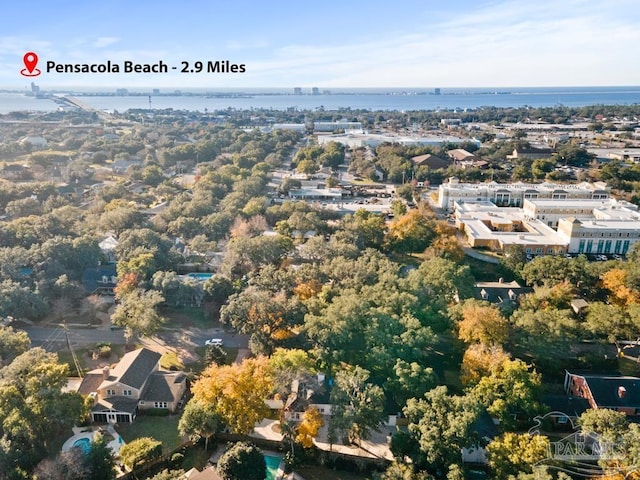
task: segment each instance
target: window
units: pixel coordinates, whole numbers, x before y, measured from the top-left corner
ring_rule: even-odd
[[[605,242],[604,253],[607,254],[611,253],[611,240],[606,240]]]
[[[547,250],[547,254],[553,254],[553,248],[548,248]]]
[[[543,248],[539,247],[537,248],[536,249],[536,254],[540,254],[542,253],[542,249]]]
[[[622,241],[620,240],[616,240],[614,248],[614,253],[619,254],[622,245]]]
[[[628,240],[623,241],[622,254],[626,254],[628,252],[630,244],[630,241]]]
[[[123,390],[123,395],[126,396],[132,396],[132,390],[128,389],[124,389],[126,390]]]
[[[154,407],[157,408],[167,408],[167,402],[154,402]]]
[[[568,423],[568,417],[563,415],[558,417],[557,422],[559,424],[564,424]]]
[[[114,396],[116,395],[116,391],[112,389],[107,389],[107,396]]]
[[[526,253],[528,254],[532,253],[532,249],[529,247],[527,248],[526,249]]]
[[[590,253],[592,252],[593,242],[592,240],[588,240],[586,246],[586,253]]]
[[[578,251],[578,253],[583,253],[584,251],[585,244],[585,240],[583,239],[582,238],[579,242]]]

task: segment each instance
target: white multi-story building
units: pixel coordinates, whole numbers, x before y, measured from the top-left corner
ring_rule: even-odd
[[[609,255],[614,254],[625,255],[634,244],[640,241],[640,219],[599,219],[583,220],[572,217],[559,219],[558,226],[558,234],[568,243],[568,253],[585,254],[600,254]]]
[[[612,199],[600,200],[573,199],[559,200],[540,199],[536,200],[525,200],[524,208],[509,208],[499,207],[488,201],[470,202],[455,202],[456,227],[464,232],[471,247],[483,247],[501,251],[508,245],[522,245],[527,253],[533,255],[550,254],[625,255],[634,244],[640,241],[640,213],[637,206],[624,201]]]
[[[640,219],[637,206],[625,201],[621,201],[611,198],[602,200],[580,199],[569,199],[563,200],[541,199],[528,199],[524,200],[523,211],[527,219],[535,219],[539,220],[553,228],[557,228],[559,220],[562,218],[571,217],[582,220],[597,219],[609,220]]]
[[[332,122],[313,122],[313,132],[334,132],[340,130],[360,130],[363,128],[361,122],[339,121]]]
[[[601,200],[609,198],[609,189],[605,182],[584,182],[577,184],[559,184],[546,182],[539,184],[529,184],[521,182],[506,184],[502,184],[494,182],[474,184],[466,183],[460,183],[458,178],[452,177],[447,182],[440,185],[438,195],[438,206],[447,211],[453,211],[455,202],[471,202],[488,201],[498,206],[522,207],[525,200],[542,199],[562,200],[571,199],[586,199]]]

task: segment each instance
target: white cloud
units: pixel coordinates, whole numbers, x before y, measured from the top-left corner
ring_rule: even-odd
[[[114,37],[100,37],[93,43],[93,47],[98,48],[103,48],[111,45],[118,42],[119,40],[118,38]]]

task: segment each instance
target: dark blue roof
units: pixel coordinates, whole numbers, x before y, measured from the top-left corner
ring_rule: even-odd
[[[92,293],[100,289],[113,290],[116,284],[115,280],[117,276],[116,266],[112,264],[100,265],[93,267],[87,267],[83,273],[82,280],[82,284],[87,292]]]

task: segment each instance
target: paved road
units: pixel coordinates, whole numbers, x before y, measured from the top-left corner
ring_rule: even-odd
[[[234,348],[248,348],[249,336],[225,332],[220,329],[194,329],[181,330],[164,330],[155,335],[167,345],[177,345],[184,343],[200,346],[209,338],[222,338],[226,346]],[[102,328],[76,328],[68,327],[69,340],[73,346],[87,345],[99,342],[108,342],[114,344],[125,344],[123,330],[113,330]],[[47,350],[54,351],[66,348],[65,331],[59,327],[47,327],[29,326],[25,329],[34,346],[41,346]]]

